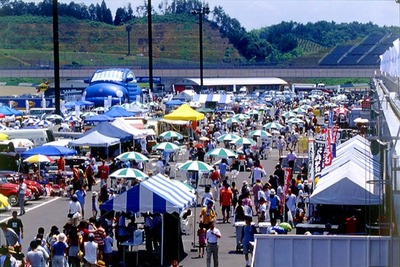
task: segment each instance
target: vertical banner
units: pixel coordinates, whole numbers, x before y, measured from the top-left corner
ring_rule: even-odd
[[[314,139],[312,138],[311,137],[308,141],[308,159],[309,157],[308,166],[308,181],[313,183],[314,185],[314,175],[315,177],[314,162],[315,155],[314,148]]]
[[[324,167],[324,159],[325,141],[323,140],[315,140],[315,146],[314,165],[314,175],[315,175],[321,172]]]
[[[326,166],[330,166],[332,163],[332,128],[329,128],[326,133],[326,141],[324,151],[324,167]]]

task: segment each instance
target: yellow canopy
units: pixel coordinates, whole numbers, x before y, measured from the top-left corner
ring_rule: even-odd
[[[0,139],[1,141],[6,140],[8,139],[8,135],[3,133],[0,133]]]
[[[164,116],[164,119],[171,120],[175,120],[194,121],[198,121],[203,119],[204,118],[204,114],[196,111],[186,104],[182,104],[181,106],[171,113]]]

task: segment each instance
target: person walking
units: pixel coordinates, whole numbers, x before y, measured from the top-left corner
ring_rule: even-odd
[[[207,199],[205,208],[204,206],[200,212],[200,225],[206,229],[209,229],[212,221],[216,220],[216,213],[213,207],[214,205],[214,201],[210,199]]]
[[[110,169],[108,165],[107,166],[105,160],[102,160],[102,166],[101,164],[98,168],[100,179],[100,186],[101,188],[104,184],[107,185],[107,181],[109,177]]]
[[[97,263],[98,251],[98,246],[96,242],[94,242],[94,238],[95,239],[93,232],[88,235],[88,241],[86,242],[84,242],[84,253],[85,267],[96,267]]]
[[[9,246],[16,246],[18,243],[18,236],[13,229],[9,228],[5,222],[1,222],[3,223],[0,223],[0,227],[3,232],[6,241],[6,245]]]
[[[211,256],[212,254],[213,258],[214,267],[218,267],[219,266],[218,255],[218,242],[221,237],[221,233],[219,229],[215,228],[215,222],[214,220],[210,222],[210,228],[208,229],[206,233],[207,245],[206,249],[207,253],[207,260],[206,258],[207,267],[211,267]]]
[[[24,213],[25,215],[25,206],[24,208],[25,202],[25,195],[27,188],[27,186],[22,177],[19,178],[18,195],[18,199],[20,210],[19,216],[22,216]]]
[[[66,242],[67,237],[64,233],[60,233],[57,237],[57,241],[51,246],[52,262],[52,267],[64,267],[65,265],[66,258],[65,257],[67,250],[68,246]]]
[[[45,263],[46,261],[43,252],[37,249],[39,244],[38,243],[36,240],[34,240],[30,242],[30,248],[31,250],[27,253],[26,258],[26,262],[30,264],[31,267],[42,267]]]
[[[75,192],[75,194],[77,197],[79,204],[80,202],[82,212],[81,214],[82,216],[82,220],[84,217],[84,213],[85,199],[87,192],[86,194],[85,185],[83,184],[81,184],[79,189]]]
[[[249,267],[251,266],[250,262],[249,255],[253,253],[253,247],[250,242],[254,242],[254,235],[258,233],[257,232],[255,225],[251,225],[252,219],[252,217],[246,215],[245,220],[245,225],[242,229],[241,237],[241,241],[243,246],[243,253],[245,257],[246,265],[244,266]]]
[[[12,229],[17,234],[19,238],[18,239],[19,244],[21,244],[21,239],[23,239],[23,225],[22,220],[17,217],[17,211],[13,211],[12,214],[12,218],[8,220],[7,224],[8,228]]]
[[[80,204],[78,201],[77,195],[75,193],[71,198],[69,205],[69,211],[68,216],[70,219],[70,221],[73,226],[77,226],[82,213],[82,209]]]
[[[221,189],[220,194],[220,202],[223,218],[223,223],[227,222],[228,223],[229,223],[230,213],[230,211],[232,204],[233,193],[232,192],[227,181],[225,179],[223,183],[224,185],[225,186]]]

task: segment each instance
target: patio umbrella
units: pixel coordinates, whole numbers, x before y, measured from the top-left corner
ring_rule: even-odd
[[[47,120],[40,120],[42,121],[38,121],[35,125],[44,127],[48,127],[53,125],[53,123],[51,121]]]
[[[168,131],[161,133],[159,136],[163,138],[164,139],[168,140],[176,138],[177,139],[183,139],[183,135],[175,131]]]
[[[23,121],[22,120],[22,124],[27,125],[31,124],[35,124],[40,120],[36,119],[31,118],[27,119]]]
[[[184,171],[193,171],[208,172],[213,170],[213,167],[212,167],[208,164],[201,161],[188,161],[179,166],[179,170]]]
[[[254,140],[247,138],[244,137],[237,139],[230,142],[231,143],[235,144],[236,145],[256,145],[256,142]]]
[[[71,116],[66,117],[64,121],[71,122],[79,122],[80,120],[80,119],[76,117],[71,115]]]
[[[280,124],[276,122],[270,122],[266,124],[262,127],[268,130],[273,129],[275,129],[279,130],[283,128],[283,127],[285,127]]]
[[[229,134],[224,134],[217,138],[217,139],[219,142],[230,141],[235,140],[240,138],[239,136],[234,134],[231,134],[227,133]]]
[[[180,150],[180,147],[177,145],[173,143],[169,142],[163,142],[154,146],[153,145],[153,150],[161,150],[167,152],[174,152]]]
[[[256,131],[251,131],[249,134],[249,136],[257,136],[263,138],[269,137],[273,136],[271,134],[264,130],[254,130]]]
[[[81,117],[89,118],[90,117],[97,116],[98,114],[94,112],[86,112],[82,113]]]
[[[149,158],[142,154],[138,152],[125,152],[116,157],[117,158],[121,160],[135,160],[137,162],[149,161]]]
[[[77,154],[76,150],[73,149],[60,146],[49,145],[47,146],[39,146],[21,153],[21,157],[25,158],[28,157],[38,154],[40,154],[48,156],[70,156],[75,155]]]
[[[216,158],[229,158],[236,157],[237,155],[236,153],[229,149],[223,148],[216,148],[206,153],[206,156],[210,156]]]
[[[117,178],[132,179],[142,180],[149,177],[148,175],[141,171],[133,168],[124,168],[117,170],[110,174],[110,178],[115,179]]]
[[[104,112],[107,110],[103,107],[97,107],[92,110],[95,112]]]
[[[293,111],[289,111],[285,112],[281,115],[286,118],[291,118],[296,116],[296,112],[295,114]]]
[[[201,141],[209,141],[210,139],[209,138],[205,136],[202,136],[198,139]]]
[[[64,118],[63,117],[57,114],[51,114],[45,117],[46,120],[62,120],[63,122]]]
[[[37,155],[33,155],[24,160],[24,162],[33,163],[50,162],[54,162],[54,160],[49,157],[45,155],[39,154],[35,154]]]
[[[304,122],[304,121],[298,118],[292,118],[288,120],[288,123],[297,124],[303,124]]]
[[[253,109],[249,111],[246,113],[249,115],[259,115],[259,112],[257,110]]]
[[[0,130],[9,130],[9,128],[2,124],[0,124]]]
[[[243,114],[238,114],[232,117],[238,120],[242,121],[246,119],[249,119],[250,117],[249,115]]]
[[[240,121],[238,119],[234,118],[230,118],[223,120],[224,123],[231,124],[236,123],[240,123]]]
[[[296,108],[292,110],[293,112],[298,113],[305,113],[306,111],[306,110],[300,107],[298,108]]]
[[[307,104],[304,104],[299,107],[305,110],[312,109],[313,107],[312,106]]]

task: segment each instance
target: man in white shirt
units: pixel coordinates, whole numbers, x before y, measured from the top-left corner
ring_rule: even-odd
[[[96,242],[94,242],[94,234],[92,233],[91,232],[88,236],[88,242],[85,242],[84,245],[84,258],[86,261],[85,266],[91,267],[95,267],[97,263],[98,246]]]
[[[22,216],[24,213],[25,215],[25,210],[24,206],[25,202],[25,194],[27,189],[27,185],[24,182],[24,180],[21,176],[19,179],[18,194],[18,200],[20,208],[20,211],[19,216]]]
[[[291,188],[288,188],[288,192],[286,196],[286,205],[288,209],[292,216],[291,216],[292,218],[289,217],[288,219],[289,223],[290,221],[293,222],[293,218],[295,217],[296,207],[296,195],[293,194]]]
[[[264,169],[260,168],[259,164],[258,166],[257,164],[253,169],[252,181],[254,185],[258,179],[259,180],[261,181],[263,177],[266,177],[266,173]]]
[[[211,253],[213,256],[214,267],[218,267],[218,241],[221,237],[221,233],[220,233],[219,229],[215,228],[215,221],[211,221],[210,223],[210,227],[207,231],[206,233],[207,245],[207,257],[206,261],[207,263],[207,267],[211,267]]]

